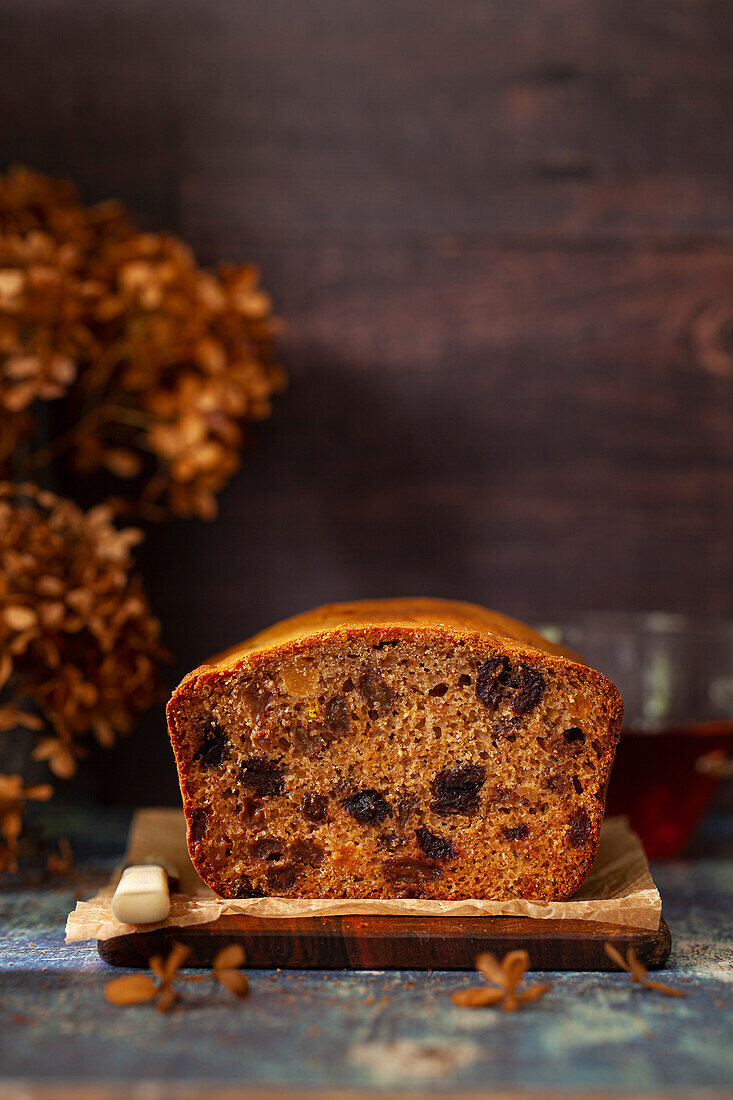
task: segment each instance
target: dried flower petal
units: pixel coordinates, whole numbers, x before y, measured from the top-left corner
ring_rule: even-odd
[[[482,953],[475,959],[475,967],[488,981],[503,987],[506,982],[506,975],[502,963],[498,961],[494,955],[490,953]]]
[[[452,994],[451,998],[453,1002],[461,1007],[481,1007],[496,1004],[504,998],[504,991],[501,989],[493,989],[485,987],[475,987]]]
[[[66,836],[59,838],[59,854],[51,853],[47,860],[47,868],[51,872],[58,875],[65,875],[70,873],[73,868],[73,854],[71,846]]]
[[[49,784],[39,784],[33,786],[25,787],[23,794],[23,798],[38,801],[47,801],[53,796],[53,787]]]
[[[516,986],[520,981],[522,976],[529,966],[529,956],[527,950],[515,950],[507,954],[504,958],[502,964],[505,976],[505,982],[507,986]]]
[[[664,983],[649,979],[645,979],[641,984],[648,988],[662,993],[671,996],[679,998],[685,998],[689,995],[684,991],[680,991]]]
[[[154,955],[149,960],[148,965],[155,976],[161,981],[166,980],[166,971],[163,958],[159,955]]]
[[[5,606],[3,613],[3,617],[6,625],[10,630],[18,632],[31,629],[37,624],[38,618],[36,612],[28,607],[16,605]]]
[[[105,997],[113,1004],[120,1006],[134,1005],[152,1001],[157,996],[157,989],[152,979],[145,975],[134,974],[124,976],[110,980],[105,986]]]
[[[157,1009],[162,1012],[166,1012],[170,1010],[178,999],[178,995],[171,985],[165,985],[161,990],[157,998],[156,1005]]]
[[[516,950],[508,953],[501,962],[492,953],[482,953],[475,959],[475,968],[497,988],[474,988],[454,994],[451,999],[460,1007],[478,1007],[502,1003],[504,1011],[515,1011],[520,1004],[529,1003],[541,997],[550,987],[544,983],[516,992],[530,963],[529,956],[525,950]]]
[[[249,982],[246,974],[236,969],[223,969],[216,971],[216,976],[219,982],[228,988],[236,997],[241,998],[245,997],[249,989]]]
[[[171,951],[163,966],[163,980],[170,980],[190,955],[190,948],[176,942],[174,943]]]
[[[238,944],[230,944],[221,949],[217,954],[212,965],[214,970],[229,969],[235,969],[241,967],[245,961],[245,953],[243,948]]]
[[[550,985],[540,983],[516,994],[517,1001],[520,1003],[528,1003],[540,998],[549,990]]]

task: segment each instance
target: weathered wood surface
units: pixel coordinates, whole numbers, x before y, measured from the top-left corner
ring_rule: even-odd
[[[397,969],[440,970],[471,970],[477,953],[489,951],[501,957],[511,950],[528,950],[534,970],[597,971],[618,969],[605,954],[604,943],[611,942],[624,956],[629,946],[648,969],[663,967],[672,948],[669,928],[663,920],[655,932],[592,922],[543,920],[510,917],[476,918],[348,917],[281,919],[232,916],[222,918],[209,925],[143,931],[99,942],[100,958],[114,966],[145,967],[151,955],[168,953],[176,941],[190,947],[189,966],[210,966],[217,952],[230,941],[242,944],[250,967],[313,969],[393,970]]]
[[[640,6],[632,0],[452,0],[319,0],[306,4],[291,0],[96,0],[6,0],[0,11],[0,38],[7,47],[0,73],[2,158],[75,175],[89,200],[119,193],[146,223],[183,233],[204,260],[254,258],[287,324],[281,345],[292,383],[223,498],[217,524],[177,523],[153,530],[140,558],[176,661],[170,679],[278,617],[332,598],[415,593],[463,597],[538,620],[604,606],[730,615],[733,611],[730,552],[733,541],[733,91],[733,7],[723,0]],[[102,796],[129,798],[125,783],[141,781],[141,801],[175,795],[172,767],[157,713],[103,769]],[[136,762],[142,749],[153,754],[142,778]]]
[[[5,1096],[154,1097],[234,1096],[241,1090],[300,1098],[302,1092],[337,1097],[439,1094],[464,1099],[491,1092],[514,1098],[529,1095],[692,1097],[729,1095],[733,1071],[730,1040],[733,884],[730,823],[720,822],[697,843],[697,858],[653,866],[675,945],[662,979],[688,993],[682,1001],[632,987],[626,974],[552,973],[534,978],[552,983],[544,999],[516,1013],[458,1009],[449,995],[480,980],[465,973],[412,971],[400,972],[251,971],[251,996],[240,1004],[208,980],[185,987],[186,1007],[167,1017],[150,1006],[122,1009],[105,1002],[104,982],[120,973],[101,962],[94,943],[63,946],[63,922],[79,891],[86,897],[122,852],[128,821],[103,813],[56,822],[56,827],[69,834],[85,873],[43,888],[5,884],[0,894],[0,1067]]]
[[[435,0],[319,0],[305,5],[294,0],[98,0],[92,6],[84,0],[4,0],[3,153],[76,174],[93,194],[124,193],[157,222],[182,227],[198,241],[202,230],[214,230],[218,249],[236,227],[280,232],[283,241],[302,231],[364,233],[386,228],[397,234],[448,232],[700,232],[729,235],[733,221],[733,149],[729,129],[733,12],[726,0],[638,6],[635,0],[456,0],[447,6]]]

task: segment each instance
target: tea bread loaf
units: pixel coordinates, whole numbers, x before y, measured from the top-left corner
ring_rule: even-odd
[[[474,605],[436,599],[399,599],[330,605],[282,622],[186,676],[168,705],[169,732],[177,763],[192,861],[205,882],[223,897],[283,896],[304,898],[567,899],[578,889],[593,864],[602,820],[606,784],[620,730],[623,706],[615,685],[521,623]]]

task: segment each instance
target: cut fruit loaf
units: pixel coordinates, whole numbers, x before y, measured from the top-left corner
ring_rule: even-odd
[[[568,653],[515,620],[470,604],[427,598],[333,604],[282,622],[186,676],[168,704],[168,725],[179,774],[192,861],[204,881],[222,897],[286,896],[296,898],[567,899],[579,888],[594,861],[604,809],[605,790],[621,725],[623,705],[615,685]]]

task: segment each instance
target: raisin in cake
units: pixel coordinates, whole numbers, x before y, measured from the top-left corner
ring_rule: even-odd
[[[402,599],[330,605],[280,623],[185,677],[168,704],[169,731],[178,767],[192,860],[204,881],[223,897],[282,896],[316,898],[566,899],[577,890],[593,864],[603,815],[605,789],[619,733],[623,707],[615,685],[521,623],[471,604],[429,599]]]

